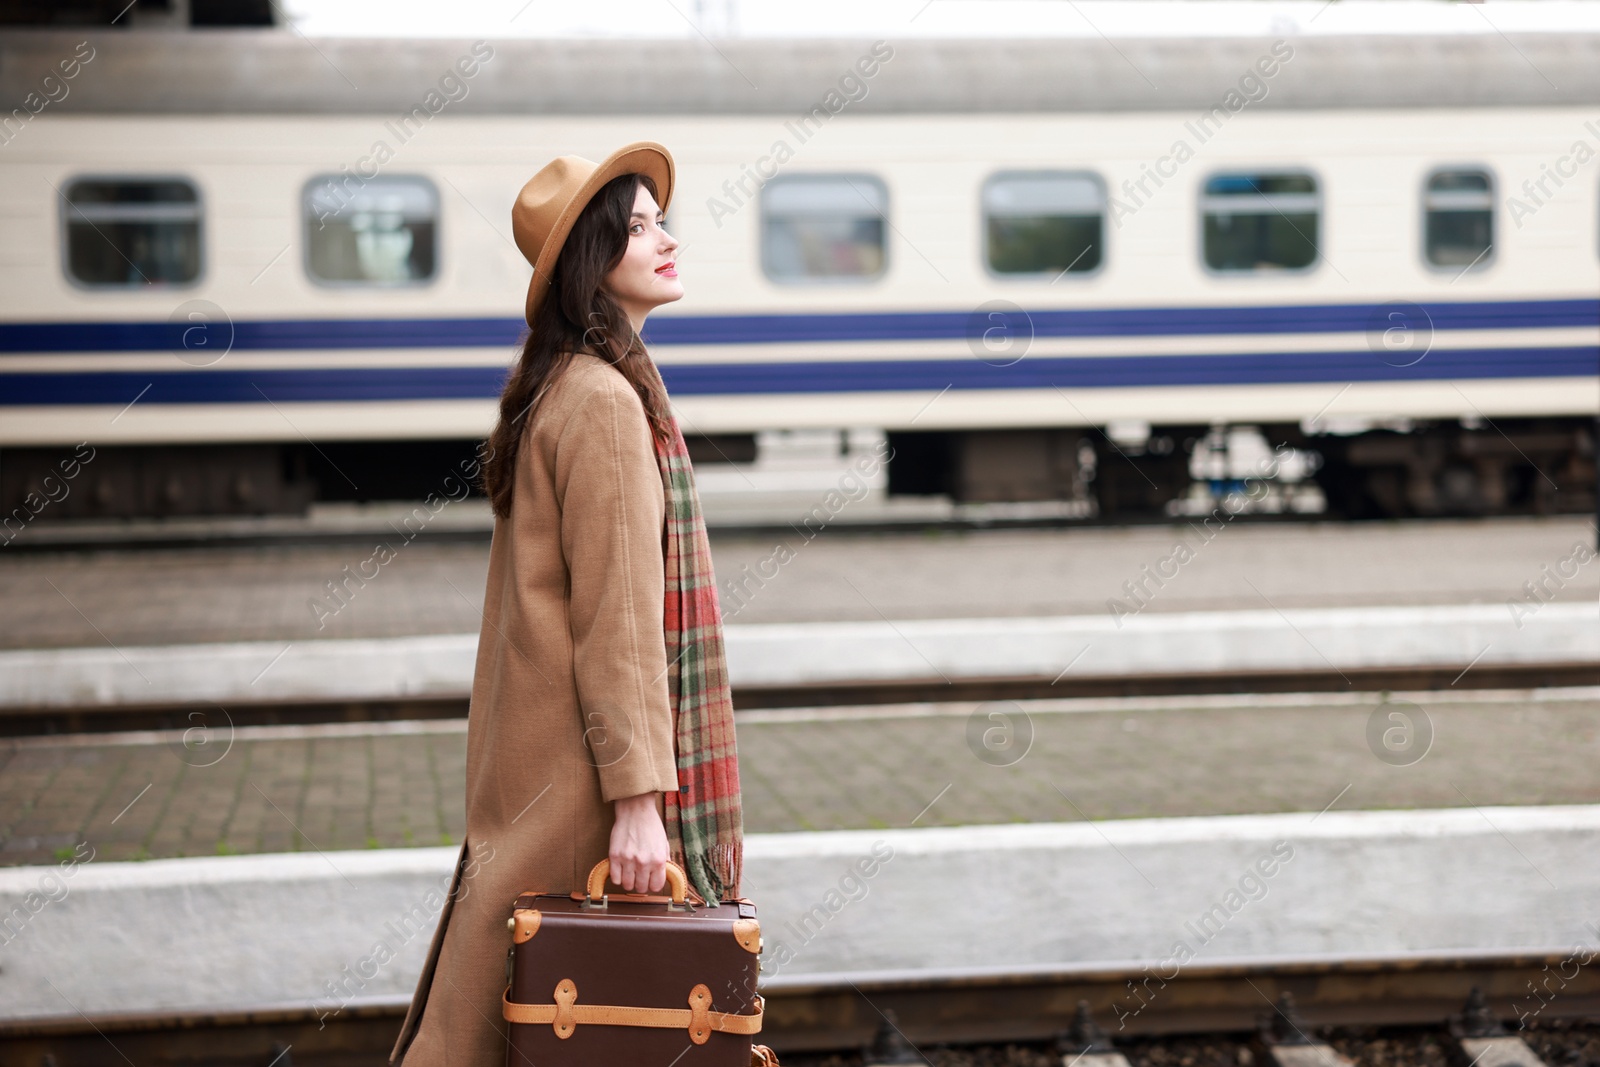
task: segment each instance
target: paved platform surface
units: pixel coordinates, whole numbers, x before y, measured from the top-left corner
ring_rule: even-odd
[[[738,739],[747,832],[762,833],[1362,809],[1600,803],[1600,689],[1457,694],[1352,695],[1173,698],[1113,701],[1044,701],[741,712]],[[0,741],[0,865],[51,863],[86,841],[103,860],[444,845],[462,840],[465,737],[462,721],[237,728],[197,719],[189,732]]]
[[[1134,606],[1124,582],[1146,583],[1140,610],[1154,613],[1357,606],[1496,603],[1526,596],[1524,586],[1557,571],[1580,544],[1592,548],[1596,532],[1586,519],[1560,519],[1391,524],[1271,523],[1224,526],[1207,541],[1196,525],[874,534],[835,527],[768,537],[713,535],[713,550],[726,618],[741,623],[1079,615],[1106,615],[1112,599]],[[488,546],[428,542],[426,530],[410,543],[393,537],[395,557],[339,602],[328,598],[328,584],[360,570],[376,547],[357,544],[8,555],[0,548],[0,648],[185,644],[194,642],[386,637],[478,631]],[[1600,591],[1600,561],[1566,563],[1570,577],[1547,585],[1555,601],[1594,603]],[[1162,564],[1181,542],[1190,547],[1188,562]],[[1143,577],[1144,568],[1174,574],[1158,586]]]
[[[1600,806],[1467,807],[1409,812],[1309,811],[1265,815],[747,835],[742,893],[758,903],[763,942],[761,988],[773,995],[788,986],[981,971],[1018,974],[1149,968],[1167,979],[1188,962],[1223,966],[1267,958],[1334,959],[1570,952],[1595,936],[1593,902],[1600,889]],[[86,854],[55,866],[0,869],[0,913],[11,917],[0,980],[0,1020],[295,1005],[333,1016],[358,999],[404,1003],[415,985],[458,848],[417,848],[116,863]],[[1142,1013],[1146,999],[1131,989],[1099,1009],[1108,1029]],[[494,841],[471,842],[477,867],[500,862]]]

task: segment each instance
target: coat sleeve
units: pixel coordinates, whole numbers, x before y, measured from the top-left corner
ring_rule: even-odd
[[[653,792],[675,792],[678,788],[663,627],[665,579],[662,541],[665,506],[663,485],[648,424],[640,401],[624,383],[605,382],[576,404],[559,436],[556,449],[555,488],[560,508],[561,540],[570,578],[569,617],[573,647],[573,668],[588,757],[597,767],[604,801]]]

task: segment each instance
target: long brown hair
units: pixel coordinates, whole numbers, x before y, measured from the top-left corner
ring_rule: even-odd
[[[639,395],[654,437],[664,441],[673,435],[668,397],[647,351],[625,312],[601,286],[604,279],[620,262],[629,244],[628,224],[640,183],[659,198],[653,179],[643,174],[624,174],[608,182],[592,198],[577,218],[559,254],[549,285],[501,393],[498,421],[487,441],[481,481],[495,513],[503,518],[510,514],[516,464],[524,433],[540,398],[567,367],[574,351],[591,351],[617,368]]]

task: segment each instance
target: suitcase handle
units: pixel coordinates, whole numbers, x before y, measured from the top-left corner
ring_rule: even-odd
[[[604,902],[605,898],[604,889],[610,870],[608,858],[603,858],[592,867],[586,882],[585,902],[592,907],[594,898],[598,897]],[[685,873],[679,865],[669,860],[666,864],[666,878],[669,889],[671,904],[680,908],[685,906],[686,891],[688,883]],[[656,899],[666,900],[670,898],[658,897]]]

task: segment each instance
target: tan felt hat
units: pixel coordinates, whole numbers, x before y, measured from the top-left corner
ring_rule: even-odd
[[[531,327],[540,302],[549,288],[550,277],[572,226],[592,197],[609,181],[623,174],[640,173],[654,180],[659,196],[658,206],[665,212],[672,196],[675,173],[674,161],[664,145],[651,141],[638,141],[623,146],[598,164],[579,156],[560,156],[541,169],[523,186],[512,209],[513,236],[519,249],[534,268],[526,300],[525,319]]]

